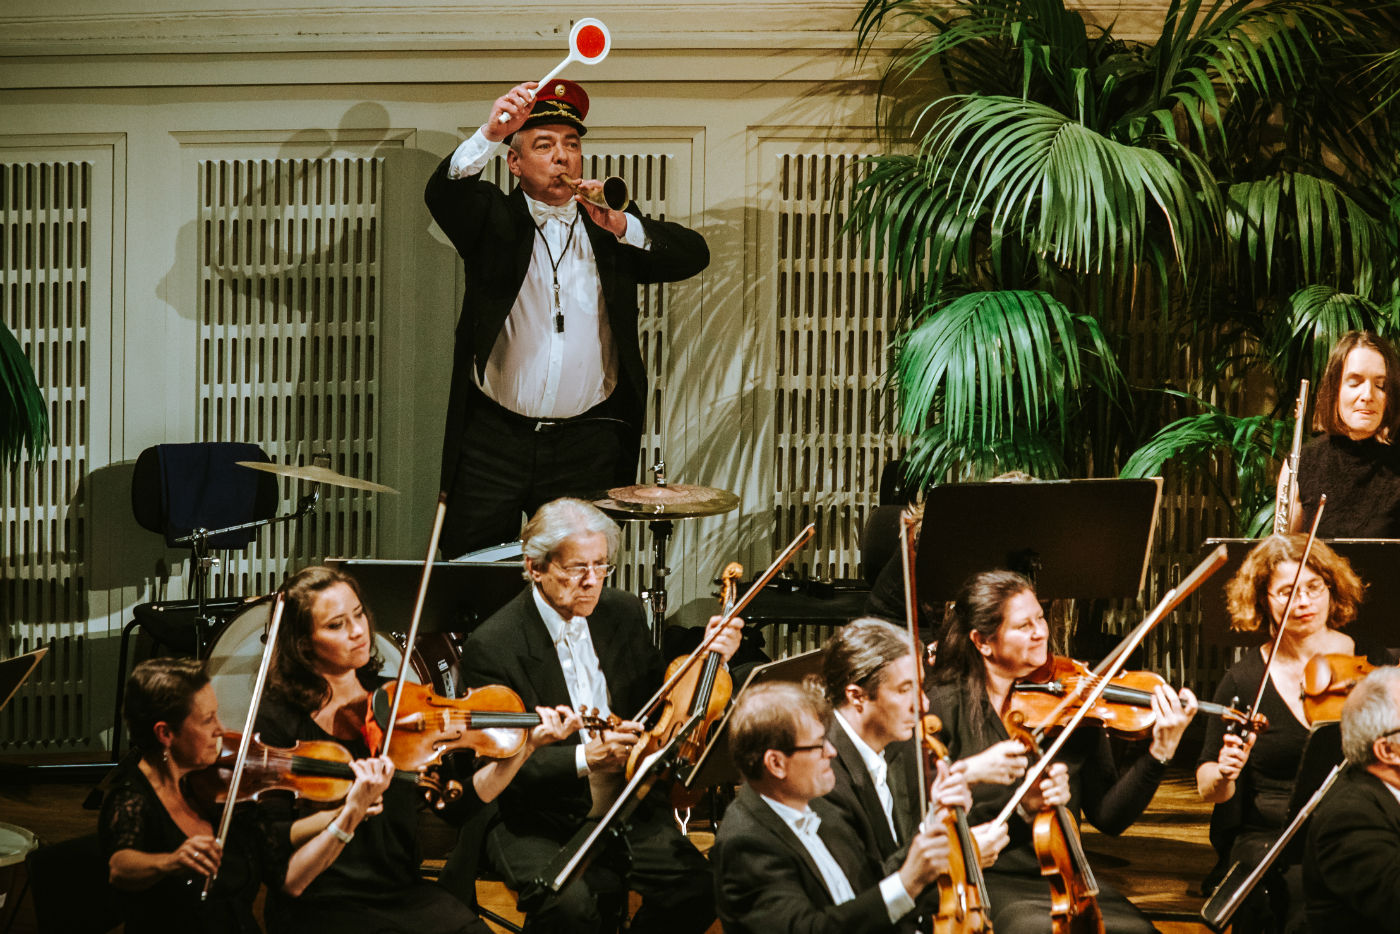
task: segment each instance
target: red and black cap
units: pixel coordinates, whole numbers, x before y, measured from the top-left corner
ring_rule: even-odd
[[[565,79],[554,79],[538,88],[531,112],[520,129],[549,124],[567,124],[573,126],[581,136],[588,131],[584,123],[589,107],[589,98],[580,85]]]

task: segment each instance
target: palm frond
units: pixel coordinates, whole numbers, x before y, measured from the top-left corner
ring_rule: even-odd
[[[17,464],[26,448],[31,458],[36,458],[44,452],[48,439],[47,416],[44,400],[37,386],[32,367],[15,337],[4,323],[0,321],[0,416],[0,463]]]
[[[1323,372],[1331,347],[1344,335],[1351,330],[1371,330],[1386,336],[1395,334],[1398,323],[1393,306],[1382,307],[1363,295],[1342,292],[1331,286],[1312,285],[1293,293],[1272,320],[1261,347],[1262,356],[1269,361],[1279,383],[1286,385],[1302,377]]]
[[[1202,191],[1193,182],[1210,174],[1203,164],[1183,152],[1190,174],[1157,150],[1118,143],[1041,104],[1011,98],[964,95],[950,99],[949,111],[939,119],[921,145],[930,162],[930,172],[963,179],[956,209],[970,213],[988,212],[1004,219],[1057,263],[1079,272],[1121,274],[1161,256],[1189,270],[1213,228],[1217,206],[1211,188]]]
[[[1033,290],[968,293],[927,310],[899,347],[894,373],[900,396],[899,431],[915,436],[935,422],[948,438],[986,447],[1021,425],[1031,435],[1039,434],[1052,416],[1057,417],[1059,434],[1065,433],[1065,417],[1075,393],[1085,384],[1086,370],[1093,369],[1112,387],[1122,379],[1097,322],[1087,316],[1075,315],[1051,295]]]
[[[1032,433],[1018,426],[1003,436],[984,443],[946,435],[936,424],[914,438],[902,458],[906,481],[910,488],[922,489],[932,482],[961,482],[987,480],[1012,470],[1024,471],[1040,479],[1056,479],[1065,476],[1066,466],[1060,455],[1061,440]]]

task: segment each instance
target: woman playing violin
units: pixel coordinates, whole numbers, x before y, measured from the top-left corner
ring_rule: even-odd
[[[1400,428],[1400,359],[1389,342],[1369,331],[1352,331],[1343,336],[1331,351],[1320,382],[1313,415],[1313,429],[1323,433],[1306,444],[1299,454],[1298,501],[1290,512],[1292,532],[1309,528],[1320,495],[1326,493],[1329,500],[1317,534],[1324,538],[1353,537],[1400,538],[1400,450],[1394,443]]]
[[[282,587],[287,605],[257,727],[264,742],[287,747],[300,740],[335,740],[357,755],[368,755],[365,719],[370,692],[383,682],[373,650],[373,624],[354,578],[327,567],[310,567],[292,576]],[[417,829],[420,794],[415,788],[396,781],[383,793],[383,813],[358,823],[326,810],[299,818],[293,826],[292,840],[327,829],[345,842],[345,854],[297,898],[279,894],[268,900],[268,927],[271,932],[410,932],[424,934],[488,930],[463,903],[445,890],[420,880]],[[579,718],[566,708],[537,708],[542,722],[532,729],[522,751],[510,759],[490,763],[475,773],[464,807],[496,797],[536,746],[564,738],[579,727]],[[295,816],[291,801],[273,799],[265,809],[284,820]]]
[[[222,849],[214,836],[219,809],[192,796],[185,777],[214,764],[220,753],[224,731],[219,720],[215,692],[201,662],[184,658],[156,658],[137,665],[129,679],[124,713],[140,758],[120,770],[113,790],[105,797],[100,823],[100,841],[109,858],[110,882],[120,891],[127,932],[260,932],[252,909],[260,884],[296,896],[340,853],[342,844],[330,834],[315,835],[294,851],[285,829],[263,819],[256,806],[239,806]],[[392,773],[386,761],[369,759],[351,763],[355,777],[343,808],[348,820],[356,821],[376,804]],[[200,892],[206,876],[218,872],[208,899],[201,902]]]
[[[1352,654],[1353,640],[1338,630],[1355,618],[1364,587],[1346,560],[1317,539],[1297,584],[1297,593],[1277,651],[1269,667],[1259,712],[1267,718],[1270,727],[1259,736],[1226,734],[1223,722],[1211,721],[1196,772],[1200,797],[1215,805],[1210,838],[1223,859],[1206,883],[1209,888],[1234,861],[1255,866],[1288,822],[1288,803],[1308,732],[1301,694],[1304,665],[1312,656],[1325,653]],[[1277,632],[1308,537],[1303,534],[1267,537],[1252,549],[1225,590],[1233,629],[1250,632],[1266,629],[1272,638]],[[1303,922],[1300,874],[1296,866],[1282,878],[1266,880],[1269,898],[1258,892],[1235,913],[1236,934],[1270,930],[1297,930]],[[1272,639],[1263,645],[1247,649],[1241,659],[1227,671],[1215,695],[1217,700],[1252,703],[1266,674],[1265,661]]]
[[[973,786],[974,807],[967,816],[972,824],[986,821],[1002,809],[1027,765],[1026,753],[1002,723],[1015,682],[1043,667],[1049,658],[1049,624],[1028,579],[1011,571],[989,571],[976,575],[965,583],[949,613],[932,676],[931,705],[944,724],[943,740],[953,758],[966,759],[968,777]],[[1027,794],[1021,813],[1062,804],[1079,807],[1102,832],[1117,834],[1126,829],[1148,805],[1197,705],[1194,696],[1185,689],[1178,695],[1160,686],[1151,700],[1155,716],[1150,745],[1124,771],[1118,768],[1105,730],[1089,722],[1077,729],[1054,765],[1038,799]],[[1012,818],[1010,844],[985,875],[996,934],[1051,931],[1051,898],[1030,842],[1027,824]],[[1149,932],[1156,929],[1125,898],[1100,882],[1098,901],[1108,932]]]

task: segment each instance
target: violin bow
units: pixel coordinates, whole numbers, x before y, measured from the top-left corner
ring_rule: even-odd
[[[252,692],[251,699],[231,777],[216,839],[221,850],[227,838],[250,745],[271,658],[275,648],[285,607],[285,596],[280,588],[275,594],[264,648]],[[217,870],[207,877],[200,895],[201,901],[207,900],[217,873]]]
[[[1269,669],[1275,657],[1289,619],[1297,594],[1298,583],[1307,564],[1316,536],[1319,524],[1324,510],[1327,496],[1323,494],[1320,498],[1306,544],[1296,570],[1279,624],[1264,664],[1264,669],[1256,695],[1245,722],[1252,725],[1258,712],[1268,680]]]
[[[440,492],[426,557],[399,668],[394,684],[394,690],[381,747],[382,754],[387,754],[397,718],[404,685],[419,627],[440,534],[444,523],[447,498],[446,492]]]
[[[1053,743],[1027,771],[1022,783],[993,821],[996,826],[1005,825],[1024,797],[1041,779],[1054,758],[1105,691],[1111,681],[1123,668],[1130,653],[1137,648],[1154,627],[1227,562],[1228,555],[1224,544],[1215,549],[1182,581],[1168,592],[1151,612],[1139,623],[1110,655],[1112,663],[1094,679],[1084,679],[1092,685],[1082,696],[1078,690],[1069,691],[1049,715],[1047,722],[1055,722],[1072,704],[1079,703],[1080,707],[1071,717]]]
[[[643,706],[633,720],[639,723],[650,715],[656,706],[684,676],[691,666],[707,651],[723,630],[726,624],[745,608],[761,591],[764,586],[779,572],[799,549],[807,544],[815,534],[815,524],[808,524],[783,550],[766,570],[734,604],[724,612],[713,633],[696,648]]]
[[[924,691],[924,680],[923,676],[924,660],[918,632],[918,616],[914,570],[913,540],[911,530],[914,520],[907,509],[900,512],[899,538],[904,586],[906,624],[915,656],[915,670],[916,690],[920,696]],[[918,716],[918,753],[915,757],[915,765],[921,823],[927,818],[929,807],[928,795],[929,781],[924,752],[926,748],[927,730],[923,716]]]

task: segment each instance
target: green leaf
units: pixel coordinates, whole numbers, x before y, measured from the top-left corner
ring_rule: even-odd
[[[32,459],[37,459],[46,450],[48,434],[45,403],[35,380],[33,369],[15,337],[4,323],[0,321],[0,463],[17,465],[26,449]]]

